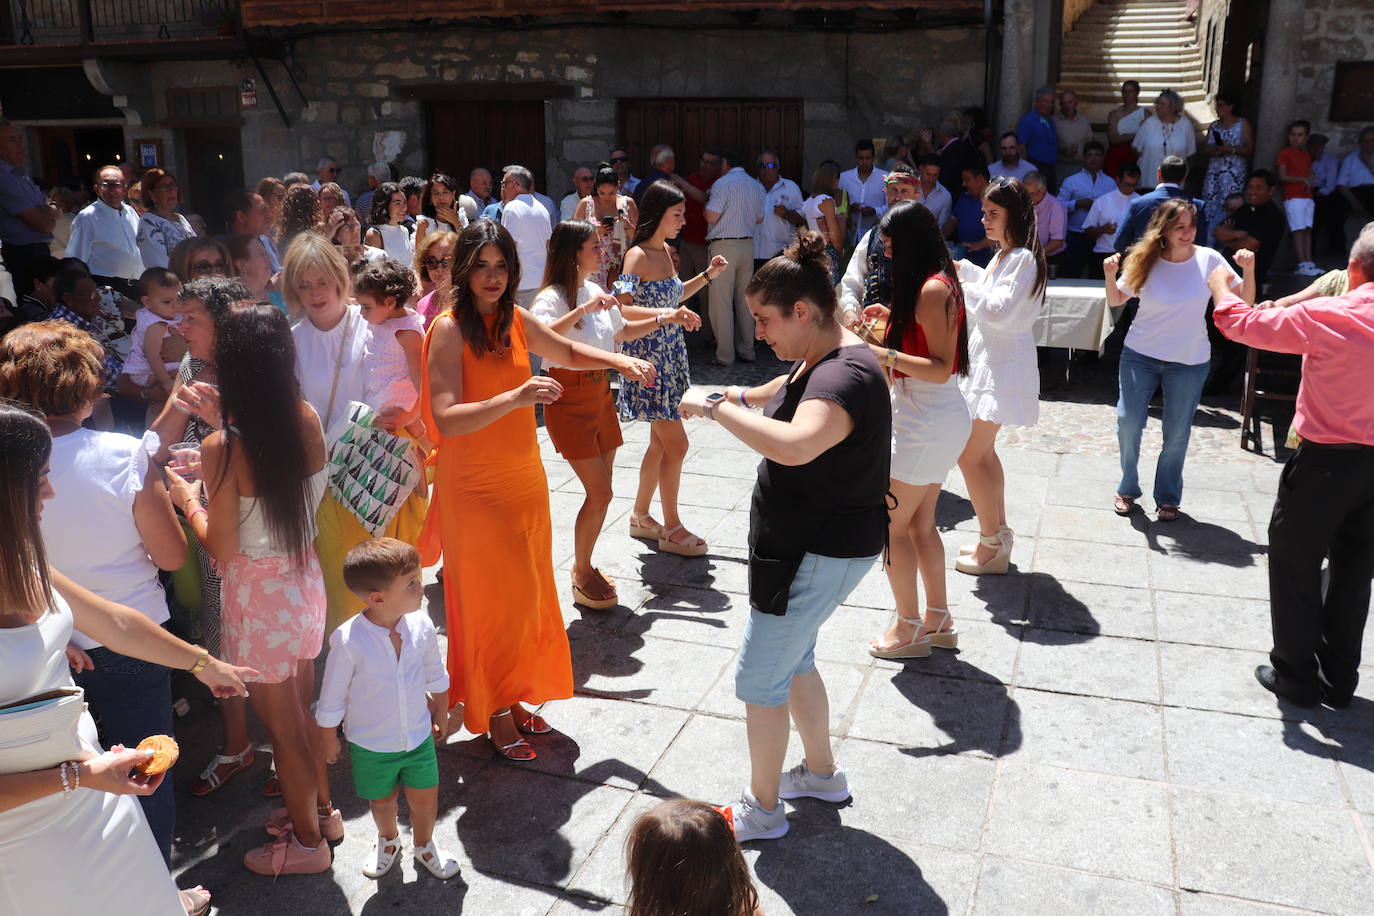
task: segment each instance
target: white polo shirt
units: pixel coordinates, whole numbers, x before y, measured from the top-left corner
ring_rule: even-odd
[[[795,226],[775,213],[774,208],[780,204],[790,211],[800,210],[805,198],[796,183],[780,176],[771,189],[766,189],[761,214],[754,233],[754,260],[771,259],[780,253],[791,241],[795,233]]]

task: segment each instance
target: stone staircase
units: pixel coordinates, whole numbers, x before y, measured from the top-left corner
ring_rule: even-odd
[[[1207,125],[1215,116],[1202,84],[1202,52],[1192,23],[1186,20],[1188,0],[1098,0],[1076,23],[1062,41],[1059,89],[1072,88],[1079,95],[1080,107],[1097,125],[1105,126],[1108,111],[1120,104],[1119,85],[1128,78],[1141,83],[1141,104],[1151,104],[1158,92],[1169,87],[1183,96],[1187,111],[1199,124]]]

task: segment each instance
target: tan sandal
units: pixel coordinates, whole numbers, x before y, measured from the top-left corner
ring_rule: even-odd
[[[638,515],[631,513],[629,517],[629,532],[630,537],[658,540],[662,535],[662,526],[652,520],[650,514]],[[647,519],[651,524],[643,524]]]
[[[601,597],[594,597],[587,591],[573,582],[572,589],[574,604],[595,610],[604,610],[615,607],[619,604],[618,592],[614,581],[607,577],[598,569],[593,569],[595,576],[601,579],[609,593]]]
[[[253,746],[251,742],[240,752],[232,755],[218,754],[210,761],[201,773],[190,785],[190,790],[193,796],[204,797],[216,791],[234,776],[252,767],[254,761]],[[221,773],[221,767],[232,767],[225,772]]]
[[[868,650],[873,657],[881,659],[893,660],[928,657],[931,653],[932,637],[924,629],[920,618],[899,617],[900,621],[915,625],[917,629],[915,637],[911,641],[886,648],[879,647],[878,640],[871,641]]]
[[[664,529],[661,533],[658,540],[658,547],[660,551],[687,557],[701,556],[707,553],[708,546],[704,539],[693,535],[698,544],[687,544],[679,543],[673,540],[674,535],[687,531],[683,525],[678,525],[670,529]]]
[[[953,650],[958,648],[958,630],[952,626],[953,621],[948,609],[927,607],[926,615],[939,615],[941,619],[939,625],[933,629],[925,630],[929,634],[931,646],[946,649]]]

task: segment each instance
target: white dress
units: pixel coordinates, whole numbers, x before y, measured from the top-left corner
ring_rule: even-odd
[[[413,240],[409,231],[406,227],[398,225],[385,225],[377,224],[370,227],[379,233],[383,242],[383,248],[389,256],[407,266],[412,264],[414,256]]]
[[[154,325],[161,323],[169,326],[169,333],[176,333],[183,316],[179,315],[172,319],[163,318],[144,306],[135,313],[135,325],[131,335],[132,341],[129,352],[123,363],[123,374],[128,375],[135,384],[142,386],[150,385],[154,379],[143,345],[147,333]],[[180,360],[163,364],[168,374],[174,378],[180,366]]]
[[[424,337],[424,321],[413,309],[406,309],[403,316],[392,318],[375,325],[370,325],[365,354],[367,384],[364,402],[378,410],[393,407],[410,408],[419,396],[411,377],[408,359],[396,336],[401,331],[413,331]]]
[[[1035,426],[1039,417],[1039,376],[1033,326],[1039,316],[1043,297],[1032,294],[1037,272],[1035,258],[1027,249],[999,252],[985,269],[965,260],[959,262],[959,278],[963,287],[968,325],[969,374],[958,383],[973,419],[1014,426]]]
[[[58,792],[0,813],[0,914],[39,913],[50,916],[185,916],[180,898],[136,798],[81,787],[67,797]],[[61,596],[54,594],[55,609],[27,627],[0,628],[0,702],[10,702],[61,686],[73,686],[64,651],[74,631],[71,611]],[[81,715],[81,739],[92,751],[100,752],[95,725],[89,714]]]

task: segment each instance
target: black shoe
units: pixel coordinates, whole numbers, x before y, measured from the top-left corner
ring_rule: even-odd
[[[1316,685],[1301,687],[1288,682],[1271,666],[1261,665],[1254,670],[1255,678],[1265,689],[1286,700],[1302,707],[1316,707],[1321,699],[1319,690]]]
[[[1349,707],[1353,701],[1354,691],[1344,692],[1323,682],[1319,682],[1319,691],[1322,703],[1336,709],[1344,709]]]

